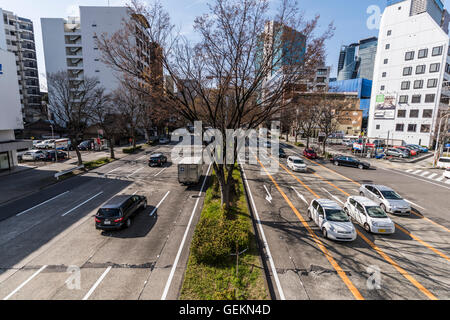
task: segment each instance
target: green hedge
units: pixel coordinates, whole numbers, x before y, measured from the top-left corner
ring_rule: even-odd
[[[108,157],[104,157],[94,161],[84,162],[84,168],[88,170],[91,170],[97,168],[113,161],[114,160]]]
[[[123,148],[122,151],[124,153],[130,154],[133,153],[137,151],[141,151],[142,150],[142,146],[140,145],[135,147]]]
[[[298,142],[294,144],[297,146],[300,147],[305,147],[305,146],[302,142]]]

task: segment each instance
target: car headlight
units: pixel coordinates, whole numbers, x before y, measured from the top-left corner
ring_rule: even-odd
[[[336,232],[336,229],[331,225],[330,224],[330,229],[332,232]]]
[[[378,227],[379,225],[379,223],[377,222],[372,222],[372,224],[374,227]]]

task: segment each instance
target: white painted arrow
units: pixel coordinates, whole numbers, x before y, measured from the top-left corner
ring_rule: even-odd
[[[301,194],[293,187],[291,187],[295,192],[300,199],[302,199],[308,206],[308,202],[307,201],[302,194]]]
[[[272,197],[268,190],[266,186],[264,184],[264,187],[267,193],[267,195],[265,199],[270,203],[271,203]]]

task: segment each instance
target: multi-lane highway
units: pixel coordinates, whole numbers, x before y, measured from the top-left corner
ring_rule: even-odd
[[[188,255],[190,239],[201,210],[203,192],[202,183],[194,187],[181,186],[177,180],[177,166],[169,162],[162,167],[151,167],[147,165],[149,153],[158,151],[170,156],[170,146],[157,146],[137,154],[128,156],[83,175],[68,179],[28,196],[6,204],[0,207],[0,299],[177,299]],[[104,232],[95,229],[93,216],[100,205],[117,194],[139,194],[148,197],[148,207],[134,218],[130,228],[118,231]]]
[[[399,171],[382,169],[366,170],[334,166],[324,161],[305,161],[309,168],[307,173],[294,173],[288,167],[284,158],[278,162],[265,153],[258,155],[258,164],[244,166],[245,174],[254,203],[254,209],[258,214],[270,254],[266,258],[273,261],[271,276],[278,298],[297,299],[450,299],[450,210],[450,188],[444,183],[438,184],[418,180]],[[413,212],[409,217],[390,216],[396,225],[395,235],[373,235],[356,225],[357,237],[355,241],[342,243],[325,239],[316,225],[307,219],[307,208],[313,198],[326,198],[334,200],[342,205],[350,195],[358,195],[360,183],[383,184],[393,188],[412,204]],[[298,155],[302,150],[289,146],[285,146],[286,155]],[[278,170],[274,171],[269,168],[269,159],[277,162]]]

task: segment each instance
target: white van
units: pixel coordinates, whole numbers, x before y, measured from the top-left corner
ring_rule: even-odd
[[[439,158],[437,165],[440,168],[447,169],[445,168],[450,168],[450,157],[443,157]]]
[[[203,168],[202,157],[187,157],[182,159],[178,165],[178,179],[179,183],[184,184],[197,184],[199,181],[203,173]]]

